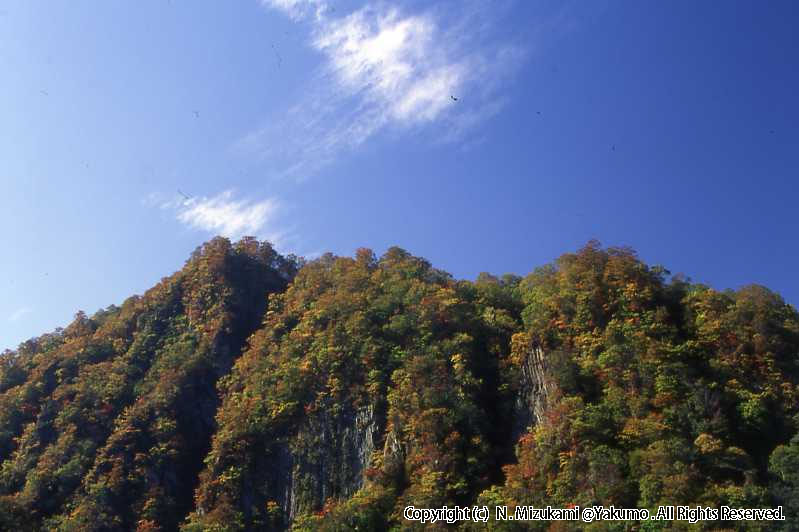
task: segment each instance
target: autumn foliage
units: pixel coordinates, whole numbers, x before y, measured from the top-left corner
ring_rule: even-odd
[[[379,257],[362,248],[352,258],[327,255],[310,262],[277,254],[270,245],[248,238],[234,244],[220,237],[199,248],[179,271],[144,294],[89,316],[81,312],[67,328],[35,338],[0,356],[0,530],[376,530],[414,528],[402,518],[402,508],[483,504],[569,507],[598,504],[656,509],[660,505],[785,507],[790,519],[799,517],[799,314],[777,295],[758,285],[721,293],[640,261],[630,249],[603,248],[595,242],[523,277],[482,275],[475,281],[462,281],[395,247]],[[625,524],[598,523],[584,528],[624,530]],[[491,523],[491,529],[520,530],[519,523]],[[706,523],[685,528],[734,528],[730,523]],[[524,523],[528,529],[558,529],[552,523]],[[541,372],[530,370],[534,353],[541,353]]]

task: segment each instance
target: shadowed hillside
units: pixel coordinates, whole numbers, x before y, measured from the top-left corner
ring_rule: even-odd
[[[0,526],[5,530],[27,529],[106,530],[157,527],[173,530],[192,506],[192,493],[215,426],[214,417],[219,400],[214,386],[219,377],[228,373],[247,336],[258,326],[269,293],[283,290],[296,270],[296,263],[278,256],[270,246],[246,239],[233,246],[225,239],[215,239],[196,251],[184,268],[141,296],[129,298],[121,307],[110,307],[90,318],[81,312],[66,329],[24,343],[16,352],[4,354],[0,383]]]

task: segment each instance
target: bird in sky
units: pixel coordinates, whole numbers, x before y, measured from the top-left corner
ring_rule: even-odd
[[[274,44],[271,45],[271,46],[275,54],[277,60],[278,68],[280,68],[282,64],[282,58],[278,51],[277,50]]]
[[[454,101],[458,101],[458,98],[457,98],[452,95],[451,94],[451,99]]]
[[[186,201],[190,201],[192,198],[192,197],[184,193],[179,189],[177,189],[177,191],[180,195],[184,197]],[[185,202],[184,203],[185,205]]]

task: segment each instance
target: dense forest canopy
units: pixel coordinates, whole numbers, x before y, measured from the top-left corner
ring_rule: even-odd
[[[643,523],[640,529],[796,529],[799,515],[799,313],[776,294],[757,285],[723,293],[640,261],[632,250],[590,244],[522,277],[481,274],[475,282],[459,280],[401,249],[392,248],[379,258],[365,248],[350,258],[328,254],[309,262],[279,255],[270,245],[248,237],[236,243],[218,237],[197,250],[180,270],[144,294],[88,316],[80,311],[68,327],[33,339],[0,356],[0,530],[380,530],[421,526],[402,519],[402,508],[464,505],[609,506],[656,509],[660,505],[784,507],[788,520],[778,524],[762,522]],[[557,522],[494,523],[494,530],[557,529]],[[584,529],[625,530],[633,524],[597,522]]]

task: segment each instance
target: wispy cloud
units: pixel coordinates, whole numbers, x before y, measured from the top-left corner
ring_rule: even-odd
[[[258,202],[246,200],[234,200],[232,191],[226,191],[214,197],[187,200],[184,204],[185,208],[177,216],[178,220],[194,228],[231,237],[235,237],[247,234],[256,234],[261,231],[274,215],[278,207],[277,201],[271,198]]]
[[[386,119],[404,123],[424,122],[435,119],[446,107],[455,104],[451,96],[458,89],[466,74],[466,65],[438,47],[440,43],[435,22],[430,15],[403,16],[393,8],[386,12],[363,9],[344,18],[325,23],[317,33],[312,45],[328,56],[331,70],[342,88],[349,93],[363,92],[365,98],[380,107]]]
[[[527,52],[521,47],[497,40],[490,29],[493,10],[476,3],[459,3],[458,15],[434,10],[410,13],[390,4],[370,4],[348,14],[337,16],[331,5],[321,0],[263,0],[264,4],[310,26],[308,44],[323,55],[323,66],[313,77],[302,98],[281,117],[276,117],[270,125],[247,136],[240,145],[264,157],[282,173],[299,177],[310,174],[383,131],[400,132],[438,125],[444,126],[436,131],[439,140],[451,141],[462,138],[464,133],[498,112],[504,106],[500,91]]]
[[[323,0],[262,0],[262,4],[266,5],[282,11],[295,20],[301,20],[311,15],[320,18],[329,8],[327,2]]]
[[[287,238],[287,233],[277,228],[277,218],[283,206],[275,197],[258,200],[250,199],[236,199],[234,190],[227,190],[211,197],[188,197],[179,194],[167,199],[158,194],[152,194],[143,202],[147,205],[160,207],[160,209],[174,212],[175,218],[187,227],[216,235],[221,235],[234,239],[247,235],[266,238],[276,245]]]
[[[21,307],[13,312],[8,318],[8,322],[17,322],[25,316],[33,312],[33,309],[28,307]]]

